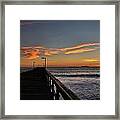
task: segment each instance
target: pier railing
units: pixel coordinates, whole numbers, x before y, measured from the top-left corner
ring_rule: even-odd
[[[68,100],[79,100],[78,96],[74,93],[62,83],[56,78],[55,79],[54,75],[52,75],[47,69],[46,72],[46,78],[48,79],[50,88],[51,90],[51,92],[52,96],[51,94],[52,99],[57,100],[61,99],[60,98],[61,95],[63,99]]]

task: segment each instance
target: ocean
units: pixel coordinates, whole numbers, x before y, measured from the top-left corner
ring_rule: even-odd
[[[100,69],[97,67],[87,67],[83,66],[85,67],[50,67],[46,69],[50,72],[68,88],[72,91],[82,100],[100,100]],[[33,68],[21,68],[21,72],[30,70]]]
[[[96,67],[68,67],[64,68],[48,68],[49,71],[58,79],[67,87],[71,90],[82,100],[100,100],[100,69]]]

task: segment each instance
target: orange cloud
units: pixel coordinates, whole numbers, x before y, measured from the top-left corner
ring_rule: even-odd
[[[63,51],[67,51],[75,49],[80,49],[81,48],[88,47],[93,46],[91,47],[95,46],[99,46],[101,44],[97,43],[83,43],[72,47],[64,48],[60,49]]]
[[[28,59],[35,59],[39,57],[40,55],[39,51],[35,50],[33,50],[24,54],[25,56],[24,57]]]
[[[65,54],[73,54],[80,53],[93,51],[97,49],[99,47],[99,43],[81,43],[83,44],[79,44],[79,45],[67,48],[63,48],[62,51],[64,51]],[[91,47],[92,47],[92,48],[91,49]]]
[[[84,59],[85,62],[99,62],[99,60],[97,59],[93,59],[89,58],[91,59]]]
[[[27,59],[34,59],[39,57],[40,55],[40,48],[38,49],[39,48],[29,47],[22,47],[21,50],[21,56]]]
[[[60,52],[55,50],[54,51],[46,50],[44,54],[46,56],[56,55]]]
[[[97,49],[98,47],[99,49],[99,43],[83,43],[72,47],[62,48],[46,48],[42,46],[26,47],[22,47],[21,50],[21,57],[28,59],[35,59],[41,56],[49,56],[56,55],[62,53],[67,55],[70,54],[75,54],[87,52],[93,51]]]
[[[83,49],[78,49],[65,52],[65,54],[70,54],[81,53],[93,51],[96,49],[89,49],[91,48],[87,49],[89,48],[85,48]]]

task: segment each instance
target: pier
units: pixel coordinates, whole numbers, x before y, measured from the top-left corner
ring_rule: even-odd
[[[74,93],[62,83],[56,78],[44,67],[36,67],[31,70],[24,72],[23,71],[20,75],[20,100],[61,100],[59,99],[68,100],[79,100],[79,99],[75,93]]]

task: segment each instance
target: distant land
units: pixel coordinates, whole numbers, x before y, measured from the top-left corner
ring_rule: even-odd
[[[67,67],[68,66],[63,66],[57,67],[59,66],[55,67],[55,66],[50,67],[52,66],[48,66],[48,68],[100,68],[100,66],[76,66],[78,67],[74,66],[69,66]],[[31,66],[23,66],[25,67],[20,67],[23,68],[31,68]],[[42,66],[35,66],[38,67],[44,67]]]

